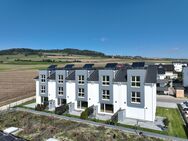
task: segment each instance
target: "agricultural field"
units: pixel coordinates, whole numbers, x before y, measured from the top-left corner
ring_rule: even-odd
[[[35,70],[16,70],[12,71],[0,71],[0,106],[11,103],[12,102],[20,100],[25,98],[30,97],[35,95],[35,81],[32,79],[37,75],[37,71]]]
[[[111,141],[125,141],[123,140],[130,141],[160,141],[160,139],[151,138],[147,137],[143,137],[136,135],[125,133],[118,130],[110,129],[106,128],[102,126],[97,127],[84,124],[75,122],[57,119],[53,117],[40,116],[25,112],[12,111],[12,112],[1,113],[0,116],[0,130],[2,130],[8,127],[18,127],[22,129],[23,129],[19,134],[18,132],[18,136],[32,141],[39,141],[44,140],[50,138],[56,138],[60,140],[61,141]]]

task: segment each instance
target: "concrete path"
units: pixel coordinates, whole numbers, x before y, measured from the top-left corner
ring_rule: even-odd
[[[47,116],[52,116],[56,118],[67,120],[73,121],[75,122],[79,122],[95,126],[106,126],[104,127],[115,129],[120,130],[127,133],[138,134],[140,132],[144,133],[143,134],[143,136],[153,137],[156,138],[160,138],[165,140],[180,141],[187,141],[187,139],[185,139],[169,136],[155,133],[138,130],[136,132],[134,129],[128,128],[117,126],[105,124],[91,121],[79,119],[78,118],[68,117],[60,115],[53,114],[39,111],[37,111],[29,109],[20,108],[16,108],[17,111],[22,111],[29,112],[35,114]]]
[[[0,107],[0,111],[6,110],[10,108],[24,103],[32,100],[35,99],[35,96],[33,96],[28,98],[27,98],[14,102]]]

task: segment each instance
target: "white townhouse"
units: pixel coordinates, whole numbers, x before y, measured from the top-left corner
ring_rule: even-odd
[[[49,67],[47,70],[39,70],[39,76],[35,78],[36,82],[36,103],[39,104],[46,102],[50,103],[50,105],[57,107],[63,104],[72,104],[75,111],[83,111],[86,107],[94,106],[97,114],[102,115],[106,114],[111,116],[121,110],[123,113],[121,119],[130,118],[147,121],[155,121],[156,105],[156,94],[157,72],[157,67],[152,65],[147,67],[142,67],[138,66],[134,67],[112,63],[107,65],[103,68],[94,68],[92,64],[86,64],[81,68],[75,68],[72,64],[67,65],[63,68],[57,68],[54,66]]]

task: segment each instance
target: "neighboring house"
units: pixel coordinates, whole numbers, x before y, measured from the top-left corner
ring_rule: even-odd
[[[174,68],[175,71],[179,73],[183,71],[183,67],[186,67],[188,62],[173,62]]]
[[[188,67],[184,67],[183,70],[183,85],[184,87],[188,87]]]
[[[63,68],[55,68],[51,74],[52,71],[48,70],[43,70],[39,71],[39,77],[36,78],[36,103],[39,104],[47,102],[52,107],[57,107],[63,104],[69,104],[73,105],[73,110],[78,111],[82,111],[88,107],[94,106],[96,110],[96,114],[101,115],[107,115],[112,116],[120,110],[124,113],[121,118],[131,118],[140,120],[151,121],[155,121],[156,105],[156,98],[157,68],[156,66],[140,67],[141,66],[132,67],[128,65],[123,65],[112,63],[113,64],[108,64],[103,68],[94,68],[92,64],[86,64],[81,68],[76,68],[70,65],[68,65]]]
[[[174,95],[173,86],[173,80],[176,80],[178,77],[177,73],[174,72],[174,66],[172,65],[160,64],[158,65],[157,82],[157,94],[167,94]]]

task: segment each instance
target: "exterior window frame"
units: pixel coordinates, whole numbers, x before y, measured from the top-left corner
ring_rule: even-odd
[[[78,75],[78,84],[80,85],[84,85],[84,75]]]
[[[46,82],[46,75],[45,74],[41,74],[41,82],[44,83]]]
[[[62,87],[58,87],[58,95],[59,95],[63,96],[64,94],[64,90],[63,92],[64,88]]]
[[[110,90],[102,90],[102,100],[110,100]]]
[[[84,88],[78,88],[78,97],[84,98],[85,94],[84,92]]]
[[[141,102],[141,94],[142,93],[133,91],[132,93],[131,91],[131,103],[138,104],[142,103]]]
[[[135,87],[139,88],[141,85],[140,76],[131,76],[131,87]]]
[[[63,75],[58,75],[58,82],[59,84],[63,84],[64,80],[63,81],[64,77]]]
[[[45,94],[46,92],[46,86],[45,85],[41,85],[41,89],[40,90],[41,94]]]
[[[110,76],[108,75],[103,75],[102,78],[102,85],[107,86],[111,85],[110,84]]]

